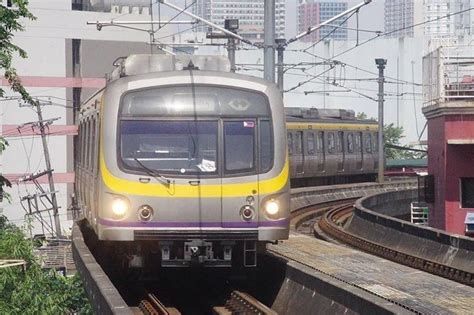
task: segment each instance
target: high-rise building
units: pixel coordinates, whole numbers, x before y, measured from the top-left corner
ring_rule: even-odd
[[[384,13],[385,19],[385,32],[391,37],[399,37],[408,36],[412,37],[417,35],[421,35],[421,28],[412,27],[412,25],[422,21],[422,2],[415,0],[386,0]]]
[[[424,0],[424,20],[427,21],[433,20],[426,24],[424,30],[425,35],[432,39],[450,38],[473,34],[474,28],[473,24],[474,20],[474,16],[472,10],[459,14],[453,14],[474,7],[474,0]],[[448,16],[441,19],[436,19],[444,16]]]
[[[347,2],[333,1],[329,1],[301,0],[298,9],[298,28],[299,32],[304,32],[309,28],[327,20],[344,11],[347,10],[348,6]],[[328,26],[320,29],[300,39],[305,42],[314,42],[319,40],[322,38],[326,38],[340,40],[347,40],[347,29],[343,28],[336,28]],[[343,23],[344,17],[335,21],[330,25],[339,25],[343,27],[347,27],[347,22]]]
[[[452,39],[460,36],[469,35],[473,33],[474,12],[468,11],[461,14],[452,14],[474,7],[474,0],[394,0],[385,0],[385,32],[389,32],[388,36],[395,37],[425,35],[427,39],[431,41],[435,40]],[[422,26],[416,27],[410,27],[421,22],[428,22]]]
[[[256,0],[252,1],[244,0],[197,0],[195,5],[192,6],[192,12],[195,14],[223,27],[225,19],[239,19],[239,34],[245,38],[250,40],[263,41],[264,27],[264,0]],[[276,38],[284,38],[285,34],[285,0],[275,0],[275,28]],[[206,31],[208,26],[201,26],[197,31]]]

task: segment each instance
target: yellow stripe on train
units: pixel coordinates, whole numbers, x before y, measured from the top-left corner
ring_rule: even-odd
[[[196,186],[171,184],[169,188],[162,184],[158,183],[141,183],[116,177],[108,170],[102,153],[100,159],[100,168],[103,180],[106,186],[111,190],[119,194],[125,194],[146,196],[161,197],[194,198],[199,196],[205,198],[238,197],[252,195],[256,192],[260,194],[270,194],[275,193],[284,188],[288,180],[289,172],[288,158],[286,161],[283,169],[281,173],[275,177],[267,180],[263,180],[259,182],[251,182],[235,184],[211,185],[202,185]]]
[[[288,130],[344,130],[367,131],[378,131],[378,125],[361,124],[349,123],[342,124],[344,123],[328,123],[322,122],[318,123],[296,122],[287,122],[286,125]]]

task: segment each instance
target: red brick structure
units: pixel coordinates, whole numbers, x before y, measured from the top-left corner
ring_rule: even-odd
[[[455,54],[448,53],[448,48],[441,48],[424,57],[423,69],[424,73],[424,103],[423,112],[428,121],[428,174],[433,176],[433,198],[429,202],[429,225],[433,227],[462,235],[466,233],[466,226],[465,222],[467,213],[474,212],[474,84],[471,76],[474,72],[474,51],[471,46],[470,53],[473,57],[461,56],[462,49],[457,49]]]

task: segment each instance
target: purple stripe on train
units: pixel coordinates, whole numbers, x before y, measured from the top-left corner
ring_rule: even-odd
[[[251,222],[129,222],[117,221],[99,218],[99,224],[108,226],[113,227],[127,227],[148,228],[152,227],[167,228],[232,228],[247,228],[270,227],[284,227],[288,225],[289,221],[288,219],[284,219],[275,221]]]

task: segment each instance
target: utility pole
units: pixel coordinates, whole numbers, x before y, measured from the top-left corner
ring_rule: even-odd
[[[49,187],[51,196],[51,201],[53,209],[53,213],[55,225],[56,235],[59,239],[62,236],[60,223],[56,196],[54,183],[49,152],[46,137],[45,129],[45,125],[43,119],[41,105],[39,101],[36,101],[36,105],[38,118],[38,124],[40,129],[45,159],[46,167],[48,174]]]
[[[280,39],[276,39],[277,60],[277,85],[283,95],[284,87],[284,54],[286,39],[278,38]]]
[[[378,94],[378,182],[383,184],[384,180],[384,158],[385,154],[383,138],[384,118],[384,71],[387,60],[380,58],[376,58],[375,62],[379,70],[378,85],[379,85]]]
[[[265,79],[273,83],[275,82],[275,0],[264,0],[264,79]]]
[[[236,70],[236,61],[235,57],[236,43],[236,38],[232,36],[227,36],[228,41],[227,44],[228,56],[231,66],[231,72],[235,72]],[[226,19],[224,23],[226,29],[232,32],[232,33],[236,33],[239,28],[239,20],[237,19]]]
[[[231,72],[235,72],[236,70],[236,65],[235,52],[236,48],[235,39],[229,36],[227,46],[228,53],[228,57],[230,62],[231,68]]]

